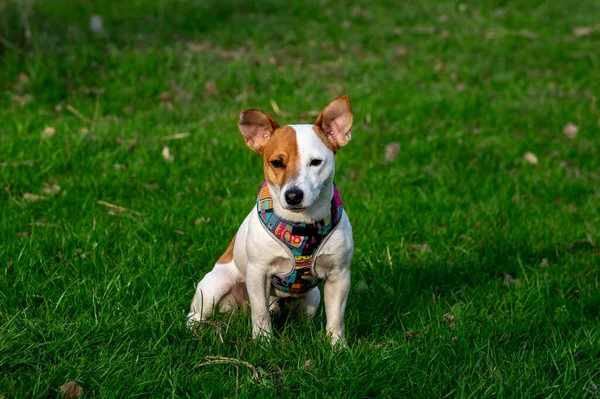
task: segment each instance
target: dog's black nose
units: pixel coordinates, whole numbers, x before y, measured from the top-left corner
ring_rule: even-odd
[[[285,198],[286,202],[290,205],[297,205],[301,203],[303,199],[303,193],[300,189],[296,188],[291,188],[285,192]]]

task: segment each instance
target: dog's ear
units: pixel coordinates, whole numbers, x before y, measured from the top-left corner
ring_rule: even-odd
[[[248,109],[240,112],[240,119],[238,123],[239,130],[243,135],[247,146],[252,150],[261,154],[264,147],[271,137],[275,129],[281,126],[266,114],[260,111],[253,109]]]
[[[314,125],[320,128],[324,134],[334,152],[348,143],[351,138],[351,129],[353,121],[353,113],[351,109],[349,96],[344,95],[337,98],[327,105],[318,117]]]

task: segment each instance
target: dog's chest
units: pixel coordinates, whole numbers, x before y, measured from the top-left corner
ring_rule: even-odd
[[[246,246],[248,261],[256,265],[262,265],[268,269],[269,274],[283,276],[289,274],[293,267],[293,260],[290,253],[263,227],[256,213],[250,213],[249,218],[248,234]],[[332,274],[336,273],[342,268],[349,263],[352,257],[353,247],[352,229],[348,217],[344,213],[339,225],[315,255],[313,259],[314,266],[313,271],[316,278],[325,279]]]

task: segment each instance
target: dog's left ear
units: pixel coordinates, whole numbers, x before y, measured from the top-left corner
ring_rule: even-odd
[[[351,109],[349,95],[344,95],[337,98],[327,105],[318,117],[314,125],[320,128],[335,151],[346,145],[351,140],[351,129],[353,121],[353,113]]]

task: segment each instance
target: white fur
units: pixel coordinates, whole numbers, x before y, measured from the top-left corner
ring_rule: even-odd
[[[253,337],[269,336],[272,330],[269,309],[276,310],[275,298],[290,296],[297,298],[292,307],[310,316],[315,316],[320,300],[320,293],[318,287],[303,295],[292,295],[275,290],[271,285],[272,275],[288,275],[294,268],[288,252],[266,230],[259,219],[255,204],[237,232],[232,261],[226,264],[217,264],[198,284],[188,317],[191,323],[208,319],[212,316],[213,306],[224,311],[236,305],[244,306],[249,298],[252,315]],[[334,154],[321,140],[312,129],[312,125],[291,125],[296,131],[299,156],[299,174],[292,180],[285,183],[281,190],[270,186],[276,213],[290,221],[305,222],[323,219],[329,214],[333,192],[333,179],[335,171]],[[313,269],[318,277],[324,279],[324,297],[327,320],[326,328],[332,339],[332,343],[343,342],[344,324],[343,320],[350,283],[349,267],[353,252],[352,228],[345,211],[340,223],[316,254]],[[290,187],[297,187],[305,193],[301,206],[306,208],[299,212],[285,209],[284,191]],[[322,164],[318,166],[309,166],[313,158],[322,159]]]
[[[313,130],[312,125],[306,124],[302,125],[289,125],[295,130],[298,149],[298,176],[286,182],[280,191],[275,187],[271,187],[271,192],[277,195],[279,199],[275,204],[275,212],[285,219],[296,222],[307,222],[324,219],[330,211],[330,202],[333,195],[332,183],[335,171],[334,155],[331,151],[321,140]],[[304,197],[300,207],[305,208],[304,212],[297,212],[289,210],[283,194],[293,186],[303,191]],[[312,159],[319,159],[323,162],[317,166],[310,166]]]

